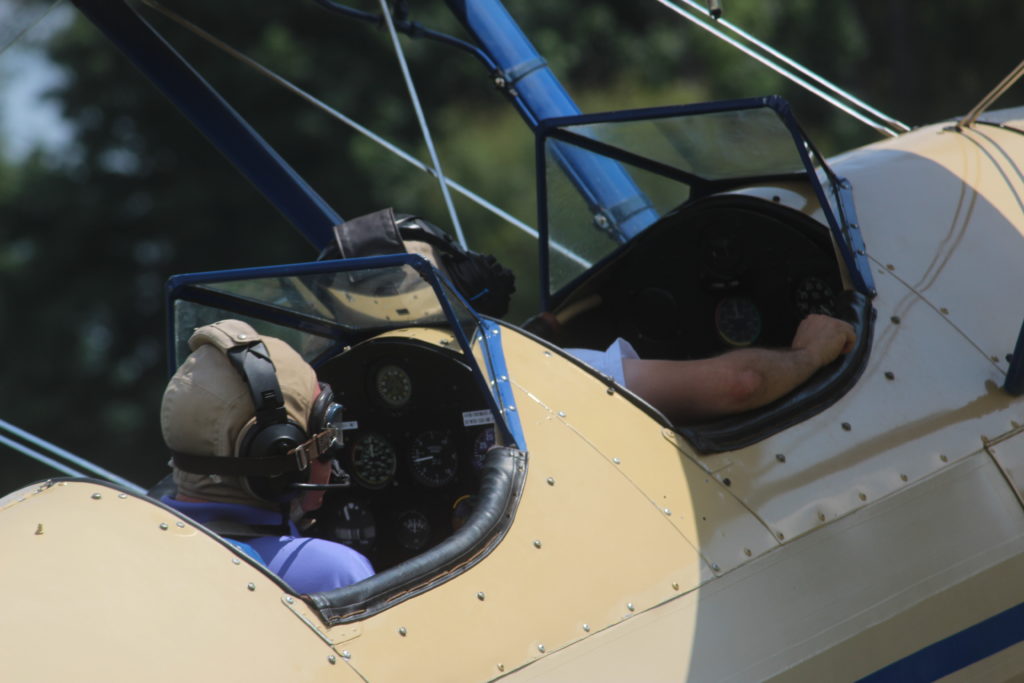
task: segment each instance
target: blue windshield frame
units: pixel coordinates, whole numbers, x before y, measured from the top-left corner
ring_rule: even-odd
[[[415,254],[393,254],[387,255],[201,272],[175,275],[169,278],[166,287],[166,319],[168,372],[172,374],[176,367],[175,348],[175,301],[187,301],[220,308],[313,334],[334,339],[336,343],[315,361],[314,366],[362,338],[357,330],[323,319],[215,291],[200,287],[209,284],[240,280],[373,270],[409,265],[430,285],[441,307],[448,327],[456,339],[464,355],[463,361],[469,366],[494,415],[504,443],[522,450],[525,446],[525,440],[509,381],[500,336],[500,325],[480,317],[449,282],[424,258]],[[457,300],[474,325],[475,331],[471,339],[467,334],[452,302],[452,296]],[[481,368],[472,351],[474,342],[481,346],[487,369]]]

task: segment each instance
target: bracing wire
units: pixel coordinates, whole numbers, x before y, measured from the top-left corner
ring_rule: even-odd
[[[695,15],[671,0],[655,0],[660,4],[758,61],[859,121],[885,135],[893,137],[910,130],[908,125],[884,114],[856,97],[762,42],[724,19],[708,20],[704,18],[704,9],[693,0],[679,0],[695,10]],[[743,40],[737,40],[718,28],[720,24]]]
[[[27,24],[21,29],[16,31],[12,36],[8,37],[0,33],[0,55],[19,41],[46,18],[62,0],[53,0],[48,7],[44,10],[32,21]],[[8,25],[16,25],[16,22],[12,22],[8,20]]]
[[[369,139],[417,169],[430,175],[436,175],[435,170],[413,155],[332,107],[315,96],[179,15],[153,0],[142,0],[146,5],[279,86],[287,90],[317,109]],[[449,178],[444,176],[443,184],[536,240],[540,238],[538,231],[481,196]],[[563,245],[551,240],[551,249],[582,267],[588,268],[594,264]]]
[[[447,208],[459,243],[464,249],[468,248],[455,208],[450,195],[432,137],[417,93],[404,54],[391,14],[387,5],[387,0],[379,0],[382,14],[387,24],[394,48],[416,117],[418,122]]]
[[[60,472],[72,476],[84,476],[89,473],[120,485],[138,493],[145,493],[144,489],[135,484],[56,445],[15,426],[0,418],[0,431],[5,431],[23,442],[19,442],[0,433],[0,443]],[[35,449],[46,451],[48,455]],[[70,465],[74,465],[82,469],[76,469]],[[62,460],[72,464],[65,464]]]

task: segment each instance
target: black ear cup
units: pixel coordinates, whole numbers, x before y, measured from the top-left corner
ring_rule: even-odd
[[[306,433],[296,424],[290,421],[285,423],[272,424],[261,427],[257,424],[253,424],[244,436],[239,449],[239,457],[243,459],[279,457],[283,456],[307,440]],[[272,476],[244,476],[245,485],[254,496],[269,502],[281,502],[292,498],[297,492],[290,485],[305,481],[309,475],[305,470],[295,470]]]

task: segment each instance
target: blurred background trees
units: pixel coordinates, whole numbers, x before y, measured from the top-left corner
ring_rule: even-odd
[[[47,96],[60,110],[65,141],[11,154],[21,130],[0,139],[0,339],[4,363],[0,417],[147,486],[164,474],[167,459],[159,431],[158,406],[168,370],[164,360],[164,281],[176,273],[312,260],[316,253],[71,5],[59,5],[19,43],[34,58],[56,65],[63,77]],[[964,113],[1021,60],[1018,31],[1024,24],[1024,4],[1014,0],[980,0],[970,3],[928,0],[787,0],[783,2],[725,1],[726,18],[901,120],[918,125]],[[542,2],[507,0],[507,6],[585,112],[780,93],[788,98],[813,139],[828,154],[878,139],[876,133],[821,103],[654,2]],[[364,125],[427,159],[387,35],[377,27],[336,16],[309,2],[203,2],[180,0],[165,4]],[[345,218],[392,206],[450,227],[435,182],[151,11],[143,12]],[[535,224],[532,137],[474,59],[441,44],[402,38],[447,174],[530,224]],[[519,273],[519,290],[510,319],[519,322],[536,307],[533,241],[460,199],[456,202],[472,247],[498,254]],[[0,0],[0,47],[49,6],[32,0]],[[51,473],[8,451],[0,450],[0,493]],[[409,19],[464,37],[440,0],[408,0]],[[6,95],[15,80],[9,51],[0,54],[0,93]],[[377,2],[353,0],[354,7],[374,13]]]

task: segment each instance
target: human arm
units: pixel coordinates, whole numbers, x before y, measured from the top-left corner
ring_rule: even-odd
[[[813,314],[802,320],[788,349],[747,348],[734,350],[713,358],[685,361],[623,358],[623,368],[627,387],[659,409],[675,422],[684,422],[738,413],[763,406],[787,394],[811,377],[816,371],[852,349],[856,337],[853,327],[845,322],[828,316]]]

